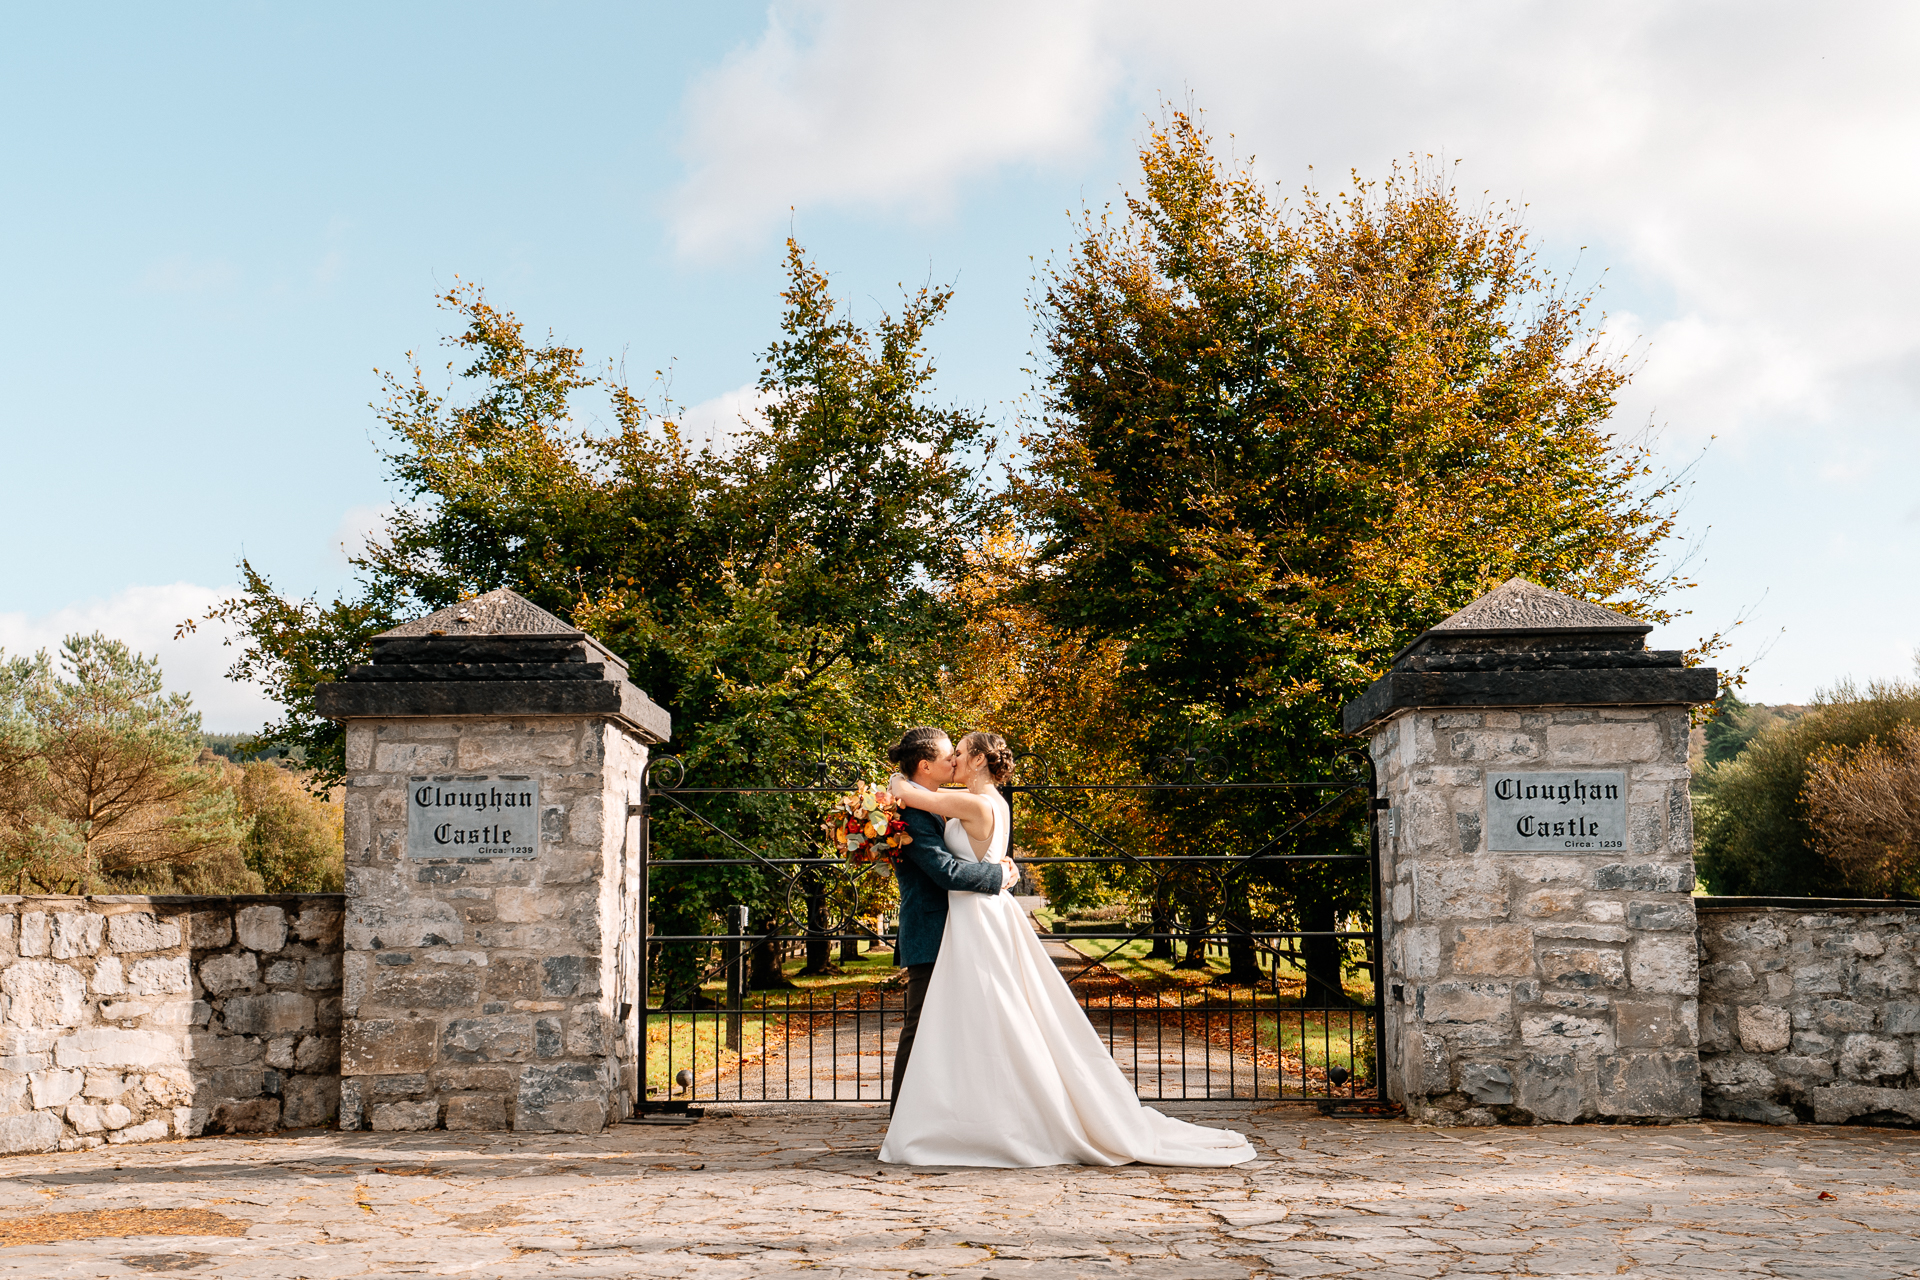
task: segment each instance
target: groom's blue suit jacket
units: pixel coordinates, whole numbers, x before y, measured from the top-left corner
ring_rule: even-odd
[[[936,963],[948,913],[948,890],[998,893],[1002,887],[1005,875],[998,863],[980,863],[955,857],[944,844],[945,820],[925,811],[904,806],[904,820],[913,839],[897,869],[900,903],[898,944],[894,953],[897,967]]]

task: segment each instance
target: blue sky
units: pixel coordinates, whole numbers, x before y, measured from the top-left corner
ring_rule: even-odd
[[[257,693],[226,684],[217,634],[174,643],[171,625],[227,590],[243,553],[291,593],[335,592],[348,577],[342,551],[392,499],[375,447],[376,369],[443,360],[434,294],[463,277],[537,329],[626,365],[636,383],[672,362],[674,395],[708,422],[728,419],[776,320],[781,238],[793,228],[859,313],[928,278],[957,286],[954,310],[933,338],[943,394],[1014,426],[1029,388],[1032,272],[1072,241],[1071,209],[1118,198],[1146,118],[1163,98],[1193,102],[1280,188],[1382,170],[1407,153],[1458,162],[1461,187],[1523,204],[1549,260],[1604,288],[1610,341],[1632,341],[1640,372],[1617,420],[1625,431],[1653,421],[1669,465],[1699,460],[1687,513],[1695,614],[1663,639],[1679,646],[1746,613],[1733,655],[1754,665],[1752,697],[1796,702],[1838,679],[1908,676],[1920,634],[1920,497],[1911,484],[1920,411],[1920,262],[1910,244],[1920,205],[1920,23],[1904,7],[1429,5],[871,4],[220,6],[22,11],[0,56],[6,201],[0,201],[0,432],[6,459],[0,646],[19,652],[96,625],[156,653],[218,728],[251,729],[267,712]]]

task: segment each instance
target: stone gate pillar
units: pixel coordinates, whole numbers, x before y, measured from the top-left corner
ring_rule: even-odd
[[[631,1110],[637,1063],[638,833],[627,808],[638,797],[649,744],[668,740],[671,718],[626,679],[626,665],[588,636],[504,588],[375,636],[372,661],[316,691],[320,712],[346,725],[346,895],[340,1125],[344,1128],[597,1131]]]
[[[1419,636],[1344,714],[1346,732],[1368,735],[1387,812],[1380,815],[1387,1094],[1420,1121],[1451,1124],[1562,1122],[1610,1117],[1677,1118],[1699,1114],[1697,975],[1688,751],[1690,706],[1716,697],[1716,671],[1683,667],[1680,653],[1646,650],[1647,624],[1516,578]]]

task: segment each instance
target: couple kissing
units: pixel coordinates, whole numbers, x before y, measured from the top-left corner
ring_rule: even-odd
[[[1030,1167],[1059,1164],[1221,1167],[1255,1158],[1243,1135],[1170,1118],[1140,1102],[1007,889],[1017,877],[1009,851],[1011,812],[998,787],[1012,778],[1012,755],[1001,735],[974,731],[955,745],[944,731],[926,726],[909,729],[888,754],[898,770],[888,788],[903,803],[912,840],[898,866],[900,914],[895,963],[907,970],[907,1007],[893,1072],[893,1110],[879,1159],[898,1164]]]

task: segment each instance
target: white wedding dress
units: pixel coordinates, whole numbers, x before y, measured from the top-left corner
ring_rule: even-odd
[[[1241,1134],[1175,1120],[1141,1103],[1011,896],[953,890],[949,896],[949,915],[912,1052],[879,1159],[890,1163],[1018,1168],[1061,1164],[1220,1167],[1255,1159],[1256,1152]],[[1004,859],[1011,816],[1005,800],[994,793],[995,829],[985,861]],[[946,844],[957,857],[980,861],[959,819],[947,822]]]

